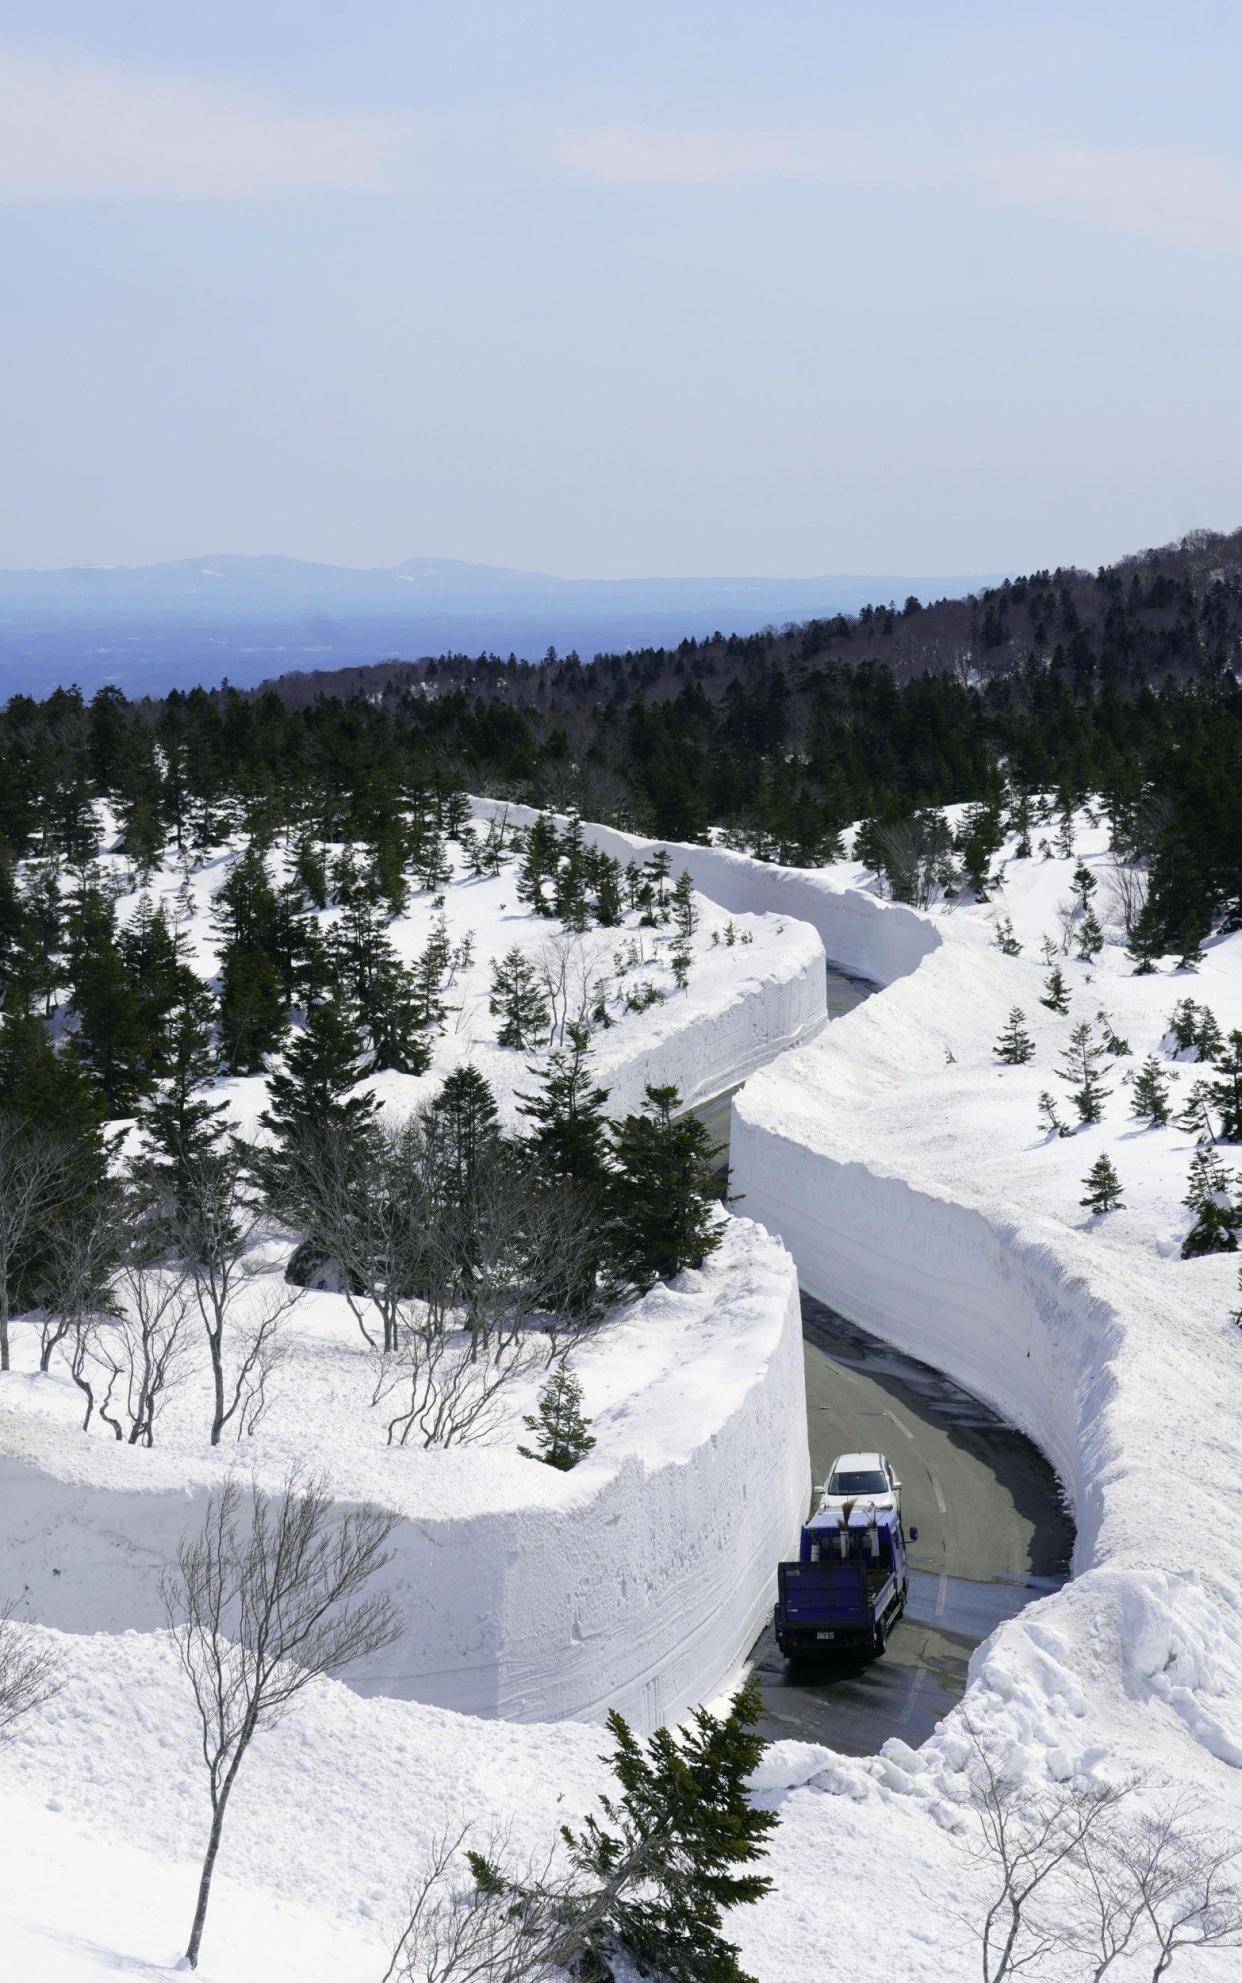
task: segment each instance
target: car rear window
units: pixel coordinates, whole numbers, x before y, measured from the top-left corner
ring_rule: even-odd
[[[828,1492],[834,1495],[847,1495],[863,1493],[888,1493],[889,1485],[885,1475],[879,1470],[833,1472],[828,1484]]]

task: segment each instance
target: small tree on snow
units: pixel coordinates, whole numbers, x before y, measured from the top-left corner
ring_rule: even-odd
[[[1088,908],[1079,926],[1077,937],[1077,956],[1082,961],[1091,963],[1103,948],[1104,940],[1103,930],[1092,909]]]
[[[1050,1093],[1043,1091],[1039,1098],[1038,1109],[1040,1124],[1048,1136],[1067,1137],[1073,1133],[1069,1126],[1063,1123],[1058,1116],[1054,1099]]]
[[[1007,916],[997,919],[994,929],[994,941],[1003,954],[1013,956],[1020,954],[1023,947],[1020,941],[1015,935],[1011,919]]]
[[[549,1018],[548,1006],[534,965],[516,944],[500,959],[493,963],[488,1012],[502,1021],[497,1038],[501,1046],[523,1049],[546,1030]]]
[[[1104,1101],[1111,1091],[1103,1086],[1098,1066],[1106,1052],[1103,1045],[1095,1042],[1090,1022],[1083,1022],[1074,1028],[1060,1070],[1062,1077],[1071,1084],[1071,1097],[1075,1104],[1080,1122],[1085,1125],[1099,1122],[1102,1116]]]
[[[274,1726],[308,1684],[380,1651],[399,1636],[398,1620],[388,1596],[366,1592],[369,1581],[392,1557],[386,1546],[398,1517],[366,1503],[335,1517],[325,1480],[290,1475],[278,1500],[253,1487],[246,1510],[238,1481],[231,1477],[210,1495],[200,1535],[182,1544],[176,1572],[167,1574],[162,1587],[170,1632],[194,1697],[208,1779],[211,1820],[186,1958],[191,1970],[197,1963],[226,1809],[246,1752],[258,1731]]]
[[[570,1471],[597,1443],[589,1430],[590,1422],[582,1412],[582,1384],[570,1369],[561,1364],[551,1376],[539,1396],[537,1414],[524,1416],[523,1424],[535,1437],[538,1451],[519,1445],[518,1452],[524,1457],[540,1460],[561,1471]]]
[[[1231,1196],[1231,1177],[1212,1145],[1201,1142],[1191,1162],[1185,1205],[1195,1214],[1194,1222],[1182,1245],[1182,1258],[1200,1257],[1213,1252],[1232,1252],[1238,1250],[1238,1230],[1242,1217]]]
[[[1192,1084],[1182,1108],[1174,1119],[1177,1127],[1195,1136],[1199,1142],[1216,1143],[1216,1129],[1211,1113],[1211,1089],[1207,1081],[1199,1080]]]
[[[1106,1214],[1123,1207],[1120,1178],[1106,1153],[1100,1157],[1092,1167],[1084,1181],[1084,1196],[1078,1201],[1094,1215]]]
[[[1170,1093],[1168,1080],[1156,1055],[1150,1055],[1134,1078],[1132,1085],[1131,1113],[1138,1119],[1146,1122],[1152,1128],[1166,1126],[1170,1119],[1169,1097]]]
[[[688,951],[699,924],[699,915],[695,900],[692,880],[688,871],[683,871],[670,894],[673,923],[680,949]]]
[[[1010,1012],[1006,1026],[996,1043],[994,1050],[998,1058],[1007,1065],[1024,1065],[1033,1059],[1036,1047],[1025,1028],[1025,1016],[1021,1009],[1015,1006]]]
[[[1063,1016],[1068,1013],[1070,995],[1059,966],[1055,966],[1051,971],[1045,986],[1045,992],[1040,1001],[1046,1008]]]
[[[1242,1030],[1232,1029],[1223,1054],[1216,1062],[1214,1071],[1219,1078],[1210,1084],[1210,1094],[1220,1116],[1220,1139],[1228,1143],[1242,1142]]]

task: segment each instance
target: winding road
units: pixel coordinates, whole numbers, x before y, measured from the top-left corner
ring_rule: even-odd
[[[818,1488],[841,1450],[885,1450],[903,1483],[903,1514],[907,1528],[918,1527],[919,1541],[910,1545],[910,1591],[907,1611],[880,1660],[837,1660],[795,1678],[780,1655],[770,1626],[751,1652],[765,1693],[764,1736],[822,1742],[846,1754],[872,1754],[893,1735],[917,1747],[965,1690],[970,1653],[1003,1621],[1068,1577],[1074,1535],[1053,1472],[1034,1444],[934,1368],[897,1352],[803,1292],[802,1306],[809,1440],[814,1480]],[[711,1132],[722,1164],[727,1161],[732,1090],[694,1110]],[[875,988],[828,969],[829,1019],[841,1017]]]

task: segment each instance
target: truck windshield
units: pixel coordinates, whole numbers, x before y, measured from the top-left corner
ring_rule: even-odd
[[[833,1473],[828,1483],[828,1492],[833,1495],[851,1495],[889,1492],[889,1485],[885,1476],[879,1469],[858,1471],[838,1471]]]

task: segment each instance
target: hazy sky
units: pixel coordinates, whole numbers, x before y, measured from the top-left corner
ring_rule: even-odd
[[[275,551],[363,564],[427,553],[583,575],[974,571],[1104,559],[1196,526],[1242,523],[1242,133],[1237,110],[1242,10],[1228,3],[1023,5],[787,0],[223,0],[198,8],[162,0],[0,0],[0,565],[136,562],[208,551]]]

